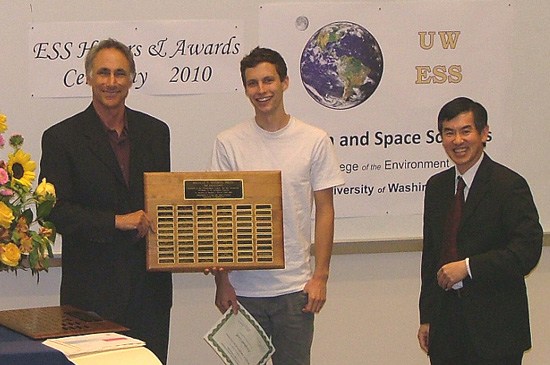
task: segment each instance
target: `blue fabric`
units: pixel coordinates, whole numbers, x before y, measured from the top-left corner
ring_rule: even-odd
[[[310,352],[313,338],[314,326],[314,314],[301,312],[308,302],[308,295],[303,291],[274,297],[243,297],[239,296],[238,300],[260,324],[268,336],[271,337],[272,343],[275,348],[275,352],[272,357],[272,361],[274,365],[310,365]]]
[[[19,333],[0,325],[0,364],[21,365],[75,365],[66,358],[64,354],[56,350],[42,344],[42,341],[37,340],[33,340]]]

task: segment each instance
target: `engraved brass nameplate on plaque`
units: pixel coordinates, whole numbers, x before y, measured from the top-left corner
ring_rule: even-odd
[[[147,238],[147,270],[152,271],[191,272],[214,267],[221,267],[234,270],[284,268],[281,172],[277,171],[234,171],[230,172],[182,172],[144,173],[145,193],[145,208],[155,227],[157,233],[149,232]]]

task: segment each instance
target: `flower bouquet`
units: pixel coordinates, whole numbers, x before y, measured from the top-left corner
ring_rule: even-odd
[[[17,269],[31,269],[33,275],[49,268],[49,258],[53,258],[52,245],[55,240],[56,231],[53,223],[46,220],[56,201],[55,190],[53,185],[43,180],[34,191],[31,186],[35,176],[36,163],[31,160],[31,156],[21,149],[24,140],[22,135],[14,134],[9,139],[9,143],[13,150],[8,156],[8,161],[0,160],[0,271],[13,271],[17,273]],[[5,141],[3,135],[7,129],[6,116],[0,114],[0,148],[4,147]]]

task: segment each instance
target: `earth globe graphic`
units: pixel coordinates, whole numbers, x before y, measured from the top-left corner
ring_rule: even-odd
[[[324,26],[315,33],[309,40],[303,50],[300,62],[300,73],[303,84],[309,95],[318,103],[330,109],[342,110],[356,107],[368,99],[374,92],[380,83],[383,70],[383,58],[378,42],[363,26],[347,21],[337,21]]]

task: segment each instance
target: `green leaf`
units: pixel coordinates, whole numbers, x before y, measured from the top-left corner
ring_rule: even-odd
[[[48,252],[48,257],[52,257],[53,259],[54,255],[53,252],[52,247],[49,240],[47,239],[45,239],[46,243],[46,245]]]
[[[37,249],[35,247],[29,254],[29,262],[31,269],[35,267],[38,262],[39,258],[39,254]]]
[[[32,210],[28,209],[21,213],[21,217],[24,217],[26,220],[28,225],[30,225],[33,221],[34,214],[33,214]]]
[[[37,210],[37,218],[40,219],[46,218],[49,216],[54,205],[54,201],[48,200],[45,201],[38,205]]]

